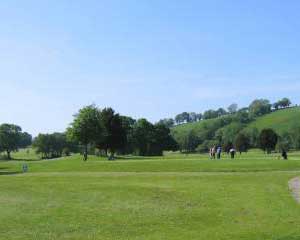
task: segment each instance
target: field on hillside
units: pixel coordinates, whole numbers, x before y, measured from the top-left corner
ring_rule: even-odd
[[[295,107],[293,108],[285,109],[276,111],[276,112],[257,118],[254,122],[250,123],[248,127],[255,127],[261,130],[265,128],[271,128],[275,130],[276,132],[280,134],[289,131],[295,126],[300,126],[299,122],[300,116],[300,109],[299,107]]]
[[[131,239],[147,240],[162,239],[208,239],[212,240],[233,239],[262,239],[293,240],[300,239],[300,206],[296,203],[288,189],[288,181],[292,178],[300,175],[300,152],[291,153],[288,161],[279,160],[277,155],[265,155],[259,151],[251,151],[232,160],[225,154],[221,160],[209,160],[207,155],[189,155],[169,154],[163,157],[144,158],[136,157],[124,157],[111,162],[103,158],[90,157],[88,162],[82,162],[82,156],[75,155],[68,158],[40,161],[32,154],[33,159],[24,157],[31,154],[21,152],[13,156],[17,160],[7,161],[0,161],[0,186],[1,190],[0,201],[0,239],[50,239],[102,239],[106,240]],[[29,172],[25,174],[19,172],[24,161],[29,165]]]
[[[247,125],[245,128],[251,128],[255,127],[259,130],[266,128],[271,128],[275,130],[279,134],[289,131],[296,126],[300,126],[299,122],[300,116],[300,107],[294,107],[292,108],[284,109],[276,111],[272,113],[259,117]],[[213,119],[207,120],[203,120],[199,122],[190,123],[184,124],[179,125],[172,128],[172,134],[175,136],[179,136],[186,135],[192,130],[197,133],[201,132],[205,132],[206,129],[210,128],[215,127],[215,131],[223,126],[218,127],[218,123],[221,118],[225,120],[228,116],[222,116],[224,117]]]

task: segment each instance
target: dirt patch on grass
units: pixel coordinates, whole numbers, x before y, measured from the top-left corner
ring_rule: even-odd
[[[300,203],[300,178],[298,177],[294,178],[289,181],[289,188],[295,200],[299,203]]]

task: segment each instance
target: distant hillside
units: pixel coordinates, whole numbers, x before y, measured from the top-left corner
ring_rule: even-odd
[[[181,134],[187,133],[192,130],[194,131],[198,131],[203,129],[207,127],[208,125],[211,126],[218,124],[218,118],[215,119],[203,120],[199,122],[188,123],[184,124],[178,125],[172,128],[172,132],[175,133],[183,133]],[[223,116],[222,118],[224,118]]]
[[[266,128],[271,128],[275,130],[279,134],[283,132],[287,131],[297,124],[300,126],[300,107],[295,107],[276,111],[258,118],[253,121],[244,128],[248,128],[255,127],[259,130]],[[190,131],[194,131],[197,135],[199,134],[203,135],[203,132],[206,132],[206,129],[213,128],[213,132],[214,132],[221,128],[225,125],[224,122],[228,116],[224,116],[224,117],[197,122],[184,124],[173,127],[171,130],[172,133],[176,138],[180,136],[187,135]]]
[[[259,130],[261,130],[265,128],[271,128],[277,132],[279,134],[283,132],[285,132],[289,130],[294,126],[296,125],[300,125],[300,107],[292,107],[294,108],[290,108],[277,111],[258,118],[247,126],[247,128],[255,127]]]

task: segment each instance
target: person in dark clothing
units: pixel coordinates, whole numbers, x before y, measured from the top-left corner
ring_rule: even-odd
[[[217,149],[217,159],[221,159],[221,157],[222,149],[220,145]]]
[[[288,159],[287,152],[284,150],[282,150],[282,157],[285,161],[286,160]]]
[[[233,148],[231,148],[230,151],[231,159],[234,159],[235,157],[236,150]]]

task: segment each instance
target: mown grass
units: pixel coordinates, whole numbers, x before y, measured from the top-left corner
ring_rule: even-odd
[[[108,161],[103,158],[92,157],[84,164],[81,156],[77,155],[56,160],[42,161],[26,161],[29,166],[29,173],[9,175],[8,172],[18,172],[25,161],[22,155],[13,155],[17,160],[0,162],[0,185],[1,189],[0,200],[0,239],[139,239],[250,239],[280,239],[291,240],[300,238],[300,207],[291,196],[287,186],[288,180],[300,174],[300,153],[292,153],[288,161],[279,160],[277,155],[265,155],[259,151],[252,151],[232,160],[225,154],[221,161],[209,160],[207,155],[191,155],[169,154],[163,157],[148,158],[124,157],[114,161]]]

